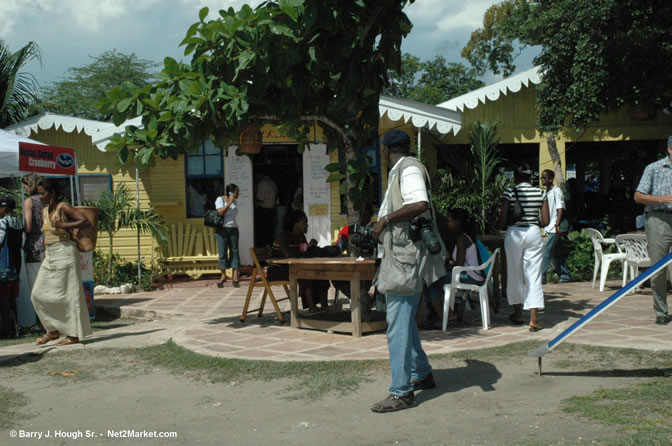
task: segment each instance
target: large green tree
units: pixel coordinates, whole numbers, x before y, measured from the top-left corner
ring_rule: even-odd
[[[384,89],[384,93],[397,97],[414,100],[430,104],[437,104],[484,86],[483,82],[478,78],[478,73],[474,68],[470,68],[460,63],[448,63],[444,57],[438,56],[431,60],[422,63],[418,57],[405,53],[402,57],[401,69],[399,73],[393,71],[389,72],[390,84]]]
[[[240,10],[220,10],[216,19],[206,21],[209,11],[204,7],[199,14],[199,21],[189,28],[182,43],[186,54],[193,57],[188,65],[166,57],[158,82],[138,89],[127,83],[112,89],[102,106],[104,113],[112,112],[116,124],[138,115],[142,116],[143,128],[129,127],[123,136],[113,137],[112,146],[118,150],[122,163],[133,157],[141,164],[153,164],[156,158],[176,158],[181,154],[194,150],[205,140],[212,137],[220,148],[236,141],[241,128],[251,122],[261,125],[265,122],[275,123],[288,135],[305,142],[314,122],[320,125],[328,138],[330,150],[343,146],[350,218],[357,218],[353,203],[361,202],[361,191],[366,180],[363,175],[351,178],[364,164],[359,148],[371,143],[377,135],[378,119],[378,98],[386,82],[388,69],[399,69],[401,40],[412,27],[402,8],[415,0],[282,0],[265,2],[253,9],[245,4]],[[340,173],[334,172],[331,180],[337,180]]]
[[[540,46],[540,53],[534,63],[542,67],[543,81],[538,88],[539,128],[546,133],[550,153],[555,165],[556,175],[562,172],[554,135],[569,126],[579,129],[598,119],[604,112],[626,106],[649,109],[670,109],[672,97],[672,3],[668,0],[654,0],[643,2],[632,0],[551,0],[543,1],[507,0],[492,6],[485,14],[482,28],[474,32],[461,54],[482,72],[487,69],[507,75],[513,72],[515,56],[520,49],[529,46]]]
[[[32,60],[41,60],[39,48],[35,42],[30,42],[16,52],[11,52],[4,41],[0,39],[0,129],[27,118],[26,113],[31,106],[37,99],[39,88],[38,83],[32,75],[21,71]]]
[[[160,64],[155,62],[139,58],[134,54],[125,54],[112,49],[92,58],[91,63],[81,67],[72,67],[68,69],[64,78],[45,87],[42,94],[43,99],[40,105],[46,105],[48,110],[88,119],[101,120],[108,120],[112,115],[108,112],[103,112],[96,107],[97,103],[105,98],[105,93],[123,82],[127,82],[135,88],[140,88],[150,83],[156,79],[156,71]]]

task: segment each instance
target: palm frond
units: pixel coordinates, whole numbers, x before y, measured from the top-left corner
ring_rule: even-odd
[[[36,60],[41,63],[41,56],[39,48],[35,42],[30,42],[15,53],[11,52],[4,41],[0,39],[0,128],[20,121],[24,118],[26,112],[32,104],[38,102],[39,85],[32,74],[20,72],[30,61]]]

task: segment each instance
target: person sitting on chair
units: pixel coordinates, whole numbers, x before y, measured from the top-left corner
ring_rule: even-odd
[[[452,242],[446,246],[453,245],[451,255],[447,257],[445,265],[448,273],[430,286],[425,295],[428,303],[435,314],[435,326],[441,322],[443,310],[444,285],[452,282],[452,269],[456,266],[466,266],[471,267],[480,265],[474,234],[469,234],[466,229],[474,227],[466,210],[459,208],[449,211],[446,216],[446,226]],[[460,274],[460,282],[469,284],[482,285],[485,279],[480,273],[472,271],[465,271]],[[460,298],[456,298],[455,308],[460,309],[450,313],[448,317],[449,324],[460,320],[464,309],[464,305]]]
[[[310,246],[316,246],[317,242],[313,240],[308,244],[305,236],[308,226],[307,215],[301,210],[292,210],[285,217],[283,224],[283,232],[279,234],[273,243],[271,253],[272,258],[304,257]],[[328,305],[327,299],[328,281],[320,280],[312,280],[300,279],[299,284],[299,295],[301,296],[303,308],[307,308],[312,312],[317,311],[316,302],[320,302],[322,309],[326,309]],[[289,268],[286,264],[281,266],[268,266],[267,275],[269,281],[276,281],[289,280]]]

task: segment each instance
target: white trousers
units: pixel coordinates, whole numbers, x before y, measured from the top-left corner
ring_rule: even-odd
[[[507,231],[504,243],[507,262],[507,300],[510,305],[522,304],[525,310],[536,308],[544,309],[544,300],[541,276],[541,270],[543,259],[543,243],[540,228],[536,226],[522,227],[510,226]]]

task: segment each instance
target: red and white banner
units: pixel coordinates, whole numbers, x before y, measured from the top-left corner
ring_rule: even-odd
[[[19,169],[22,171],[36,172],[44,174],[61,175],[76,175],[75,149],[62,147],[42,145],[23,142],[19,142]]]

